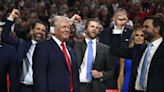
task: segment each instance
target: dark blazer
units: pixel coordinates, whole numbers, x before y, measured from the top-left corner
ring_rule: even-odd
[[[125,26],[122,34],[113,34],[112,32],[114,28],[114,26],[112,26],[112,27],[104,29],[100,35],[99,41],[102,43],[107,45],[111,47],[111,48],[115,47],[128,48],[131,35],[133,31],[133,30]],[[115,62],[114,66],[116,70],[114,75],[114,79],[113,80],[109,80],[109,89],[117,89],[117,80],[119,73],[119,59],[118,57],[113,55],[114,60]]]
[[[150,65],[148,76],[147,91],[145,92],[164,92],[164,70],[163,72],[164,66],[164,42],[163,40],[161,44],[160,44],[153,57]],[[135,83],[137,75],[137,69],[138,67],[143,53],[146,48],[146,46],[145,46],[138,45],[133,48],[125,49],[121,48],[121,49],[112,48],[112,52],[116,55],[123,57],[131,58],[133,61],[132,71],[130,79],[129,88],[129,92],[134,92]]]
[[[17,38],[15,38],[10,35],[11,30],[11,26],[12,26],[14,22],[12,21],[6,20],[2,33],[2,42],[12,45],[15,47],[17,52],[19,61],[22,63],[23,58],[27,57],[26,56],[27,51],[28,52],[31,45],[32,44],[31,41],[22,39],[20,38],[15,37]]]
[[[42,43],[37,44],[37,45],[34,52],[33,61],[33,68],[34,88],[34,92],[69,92],[70,82],[70,78],[69,71],[67,67],[66,61],[64,57],[64,55],[57,43],[51,38],[51,39],[46,41]],[[77,62],[75,53],[73,52],[71,48],[68,48],[71,58],[73,78],[75,88],[75,92],[79,92],[79,76]]]
[[[114,28],[114,26],[112,26],[112,27],[108,29],[109,28],[104,29],[100,35],[99,41],[102,43],[107,45],[111,47],[115,47],[116,44],[117,46],[118,48],[118,46],[123,48],[127,48],[129,45],[130,38],[133,31],[133,30],[127,27],[125,27],[122,34],[114,34],[112,33]]]
[[[6,77],[7,79],[7,74],[9,74],[10,82],[10,87],[9,91],[10,90],[9,92],[18,92],[17,90],[19,77],[18,70],[18,60],[16,55],[16,51],[15,51],[14,47],[10,46],[6,44],[0,44],[0,92],[8,92],[7,89],[7,84]]]
[[[103,76],[104,74],[103,78],[97,79],[92,78],[92,86],[94,91],[92,92],[105,92],[106,86],[107,79],[108,80],[113,78],[113,75],[114,71],[113,64],[114,62],[112,57],[110,53],[110,48],[107,46],[101,43],[97,42],[96,45],[96,54],[95,61],[92,62],[94,62],[93,65],[93,70],[103,71]],[[85,41],[85,40],[81,41],[77,41],[74,48],[76,52],[78,58],[78,62],[79,68],[80,70],[80,65],[82,64],[84,56],[87,46],[86,42]]]

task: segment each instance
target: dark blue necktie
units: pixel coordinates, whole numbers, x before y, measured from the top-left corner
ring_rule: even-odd
[[[152,46],[152,43],[148,43],[147,47],[143,61],[142,68],[141,69],[141,73],[139,83],[142,88],[144,88],[144,86],[146,81],[145,77],[146,79],[146,76],[147,72],[146,74],[148,67],[147,68],[148,62],[151,62],[147,60],[149,59],[147,58],[149,58]]]
[[[92,41],[91,39],[88,43],[87,48],[88,46],[88,51],[87,64],[87,77],[86,75],[87,80],[90,80],[88,81],[92,80],[92,77],[91,73],[92,69],[93,55],[93,50],[92,45]]]

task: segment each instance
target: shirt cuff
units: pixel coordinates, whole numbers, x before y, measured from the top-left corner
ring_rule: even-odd
[[[7,19],[7,20],[11,21],[15,21],[14,20],[13,18],[9,16]]]

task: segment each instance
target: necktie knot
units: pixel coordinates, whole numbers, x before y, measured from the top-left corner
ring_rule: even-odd
[[[64,46],[64,42],[62,40],[61,46]]]
[[[66,47],[64,43],[64,42],[61,43],[62,48],[63,49],[61,50],[66,49]]]
[[[148,43],[147,48],[150,48],[154,45],[152,43]]]
[[[88,44],[92,44],[93,43],[91,39],[88,43]]]

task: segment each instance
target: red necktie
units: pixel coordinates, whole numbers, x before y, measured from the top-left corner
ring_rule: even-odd
[[[73,78],[72,74],[72,70],[70,60],[67,52],[66,47],[64,44],[64,43],[63,41],[61,45],[62,47],[64,56],[66,60],[67,66],[69,70],[70,76],[70,92],[73,92],[74,90]]]

